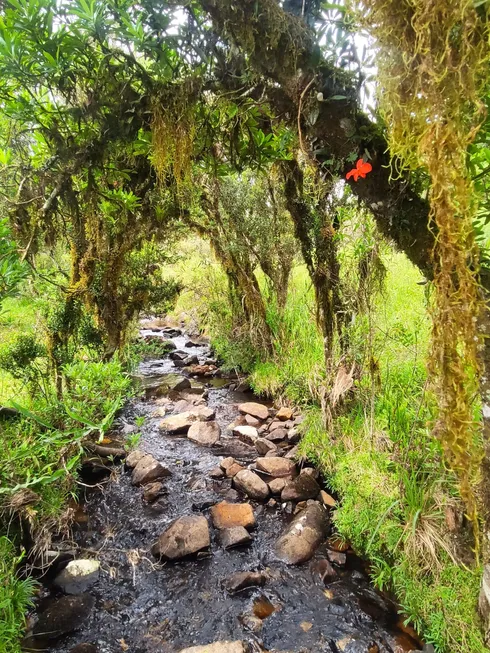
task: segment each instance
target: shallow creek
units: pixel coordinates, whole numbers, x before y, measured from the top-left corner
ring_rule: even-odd
[[[358,653],[400,653],[423,648],[397,625],[398,617],[393,605],[371,587],[362,562],[349,550],[346,566],[334,566],[337,576],[326,584],[319,571],[328,551],[327,539],[319,547],[311,560],[300,565],[288,565],[276,558],[275,542],[292,518],[295,505],[251,501],[256,521],[251,545],[224,550],[209,518],[209,507],[221,501],[244,502],[249,500],[232,489],[232,479],[212,479],[208,473],[230,455],[245,467],[258,457],[255,448],[241,444],[227,428],[239,415],[238,404],[256,400],[251,394],[230,390],[228,380],[203,378],[191,381],[195,389],[170,394],[170,400],[201,398],[199,386],[205,385],[206,405],[216,411],[216,420],[221,428],[221,440],[212,447],[199,446],[184,436],[166,435],[158,428],[163,416],[153,417],[156,410],[162,411],[165,399],[139,398],[128,405],[120,419],[120,427],[134,424],[135,418],[145,416],[138,448],[150,454],[172,473],[164,479],[165,493],[151,504],[143,500],[143,488],[131,485],[131,470],[117,464],[101,489],[87,489],[70,541],[58,542],[59,547],[72,550],[77,558],[93,558],[100,562],[99,577],[87,591],[95,600],[88,617],[78,629],[55,641],[30,640],[29,647],[60,653],[69,653],[80,643],[90,643],[95,647],[75,650],[102,653],[176,653],[185,648],[224,640],[245,642],[250,651]],[[211,543],[209,554],[177,562],[160,562],[151,554],[151,547],[172,520],[184,515],[204,515],[210,521]],[[138,370],[147,388],[155,387],[169,373],[185,374],[168,358],[143,362]],[[230,595],[222,582],[239,571],[266,571],[267,579],[263,587],[251,587]],[[187,336],[172,337],[177,349],[197,356],[201,363],[211,355],[206,345],[187,347]],[[62,594],[52,583],[52,574],[47,574],[39,613]],[[163,334],[145,329],[142,336]]]

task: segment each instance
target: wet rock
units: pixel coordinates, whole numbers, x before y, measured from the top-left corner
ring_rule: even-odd
[[[320,488],[317,482],[310,474],[302,472],[301,474],[294,479],[288,482],[281,493],[281,501],[304,501],[304,500],[316,498],[320,492]]]
[[[248,425],[244,425],[242,426],[237,426],[233,428],[233,434],[237,437],[243,442],[253,446],[258,438],[258,432],[256,428]]]
[[[296,466],[294,462],[280,457],[263,457],[261,458],[257,458],[256,463],[257,469],[275,478],[282,477],[290,477],[296,475]]]
[[[302,415],[295,417],[294,422],[295,426],[297,426],[303,423],[305,419],[306,418]]]
[[[170,359],[176,361],[174,360],[184,361],[187,357],[188,356],[187,352],[180,350],[175,350],[168,355]]]
[[[99,577],[100,567],[100,562],[92,559],[71,560],[62,571],[55,577],[54,584],[67,594],[81,594],[91,587],[95,583]]]
[[[268,430],[270,434],[271,433],[275,430],[284,428],[284,424],[282,422],[278,421],[273,421],[269,426]]]
[[[224,549],[229,549],[234,547],[246,545],[252,543],[252,538],[246,529],[242,526],[235,526],[237,527],[226,528],[220,531],[220,541]]]
[[[270,508],[276,508],[278,504],[278,502],[274,499],[272,498],[268,501],[267,506]]]
[[[290,564],[297,564],[305,561],[311,558],[315,550],[326,535],[328,526],[328,520],[325,512],[319,503],[314,502],[306,507],[307,508],[296,515],[285,531],[280,537],[276,543],[276,553],[281,559]]]
[[[202,345],[202,343],[197,342],[194,340],[188,340],[185,344],[184,346],[187,348],[196,347],[201,347]]]
[[[225,500],[231,503],[235,503],[239,501],[240,499],[240,495],[235,489],[231,488],[225,492],[224,497]]]
[[[211,507],[211,517],[215,528],[220,529],[231,528],[237,526],[241,526],[245,528],[252,528],[255,524],[255,519],[252,507],[249,503],[229,503],[224,501]]]
[[[173,408],[173,413],[177,415],[182,413],[191,411],[194,409],[194,405],[190,402],[185,399],[180,399],[180,400],[176,402]]]
[[[335,507],[336,505],[336,500],[329,494],[325,491],[321,489],[320,496],[320,497],[324,505],[328,507]]]
[[[177,560],[197,553],[208,549],[210,545],[210,534],[207,520],[204,516],[192,515],[188,515],[179,518],[172,522],[167,528],[159,537],[158,541],[153,545],[152,550],[153,556],[169,560]]]
[[[350,543],[342,539],[338,536],[334,535],[328,539],[327,543],[329,548],[334,551],[343,552],[347,551],[350,547]]]
[[[195,646],[181,650],[180,653],[248,653],[245,644],[241,641],[237,641],[233,642],[229,641],[220,641],[222,642],[217,642],[203,646]]]
[[[170,476],[171,472],[163,466],[156,460],[149,454],[140,459],[133,470],[131,481],[133,485],[142,485],[161,478]]]
[[[286,439],[288,434],[287,433],[286,429],[282,428],[277,428],[265,436],[266,439],[272,442],[279,442]]]
[[[288,441],[292,444],[298,444],[298,443],[301,439],[301,434],[296,427],[291,428],[293,429],[289,429],[288,434]]]
[[[220,466],[225,472],[234,465],[237,464],[235,459],[232,457],[227,457],[220,462]]]
[[[143,499],[149,503],[152,503],[165,493],[165,487],[163,483],[159,481],[155,481],[144,486]]]
[[[289,460],[293,460],[294,461],[298,459],[299,452],[298,451],[298,446],[294,446],[286,455],[285,458]]]
[[[185,358],[184,361],[185,364],[190,366],[191,365],[198,365],[199,363],[199,359],[197,355],[190,355]]]
[[[258,452],[261,456],[265,456],[269,451],[276,451],[277,449],[275,444],[269,440],[265,438],[258,438],[255,442],[255,446]]]
[[[265,585],[268,577],[266,573],[254,571],[237,572],[226,579],[223,584],[225,588],[228,592],[232,593],[251,587],[261,587]]]
[[[127,467],[131,469],[135,467],[141,459],[148,455],[144,452],[140,450],[133,450],[126,458],[125,463]]]
[[[252,633],[257,634],[261,632],[263,628],[263,621],[258,617],[252,614],[245,613],[241,615],[240,620],[243,626]]]
[[[281,494],[281,493],[285,486],[287,482],[288,481],[284,478],[277,478],[272,480],[268,483],[271,493],[275,495]]]
[[[70,649],[69,653],[98,653],[98,650],[96,645],[92,643],[82,643],[77,645]]]
[[[258,500],[264,500],[268,498],[269,494],[269,486],[256,474],[249,470],[242,470],[235,475],[234,480],[234,484],[236,488],[251,498]]]
[[[259,420],[251,415],[247,414],[243,417],[247,425],[251,426],[256,427],[256,428],[260,426],[260,420]]]
[[[269,416],[269,410],[265,405],[254,402],[246,402],[239,405],[238,408],[239,412],[243,414],[248,414],[260,420],[266,420]]]
[[[158,391],[162,393],[170,392],[174,391],[175,392],[186,389],[191,387],[190,381],[185,377],[177,375],[169,375],[169,378],[163,383],[159,385]],[[170,378],[173,376],[175,378]]]
[[[225,472],[219,466],[214,468],[209,472],[209,477],[213,479],[219,479],[224,477],[225,476]]]
[[[188,431],[187,436],[190,440],[202,446],[213,446],[219,441],[221,432],[219,424],[216,421],[206,422],[199,421],[192,424]]]
[[[305,467],[302,469],[302,473],[307,474],[308,474],[316,480],[318,480],[320,476],[318,470],[312,467]]]
[[[226,476],[229,478],[234,478],[238,473],[244,469],[241,465],[235,462],[234,464],[229,467],[226,471]]]
[[[347,559],[347,557],[345,553],[329,550],[327,552],[327,557],[330,562],[337,565],[341,567],[345,566]]]
[[[173,365],[177,368],[182,369],[186,367],[186,364],[184,360],[183,360],[178,359],[173,361]]]
[[[48,640],[52,640],[74,631],[81,627],[88,618],[95,604],[95,599],[90,595],[85,593],[73,596],[64,596],[52,602],[49,607],[40,614],[38,621],[34,626],[33,633],[36,638]]]
[[[285,406],[280,408],[277,412],[275,418],[281,421],[286,421],[291,419],[293,415],[293,412],[291,408]]]
[[[180,414],[167,417],[160,422],[159,429],[164,431],[171,435],[183,433],[187,433],[190,427],[197,419],[196,415],[190,411],[187,411]]]
[[[311,568],[312,572],[318,574],[322,582],[326,584],[336,579],[338,575],[336,571],[333,567],[329,560],[325,558],[321,558],[314,563]]]

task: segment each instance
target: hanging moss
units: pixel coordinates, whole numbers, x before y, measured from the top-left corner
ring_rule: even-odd
[[[389,131],[389,144],[395,169],[425,167],[431,177],[429,222],[435,226],[436,242],[433,253],[435,297],[433,309],[432,349],[429,364],[433,385],[439,399],[440,418],[435,430],[441,441],[449,464],[458,476],[469,519],[473,522],[477,548],[478,542],[477,500],[474,490],[482,455],[477,436],[479,424],[475,422],[473,402],[478,393],[478,344],[477,320],[481,309],[478,288],[478,253],[474,242],[472,221],[475,214],[474,190],[466,165],[467,148],[476,135],[484,115],[484,108],[480,98],[487,80],[489,59],[487,14],[484,6],[476,10],[473,2],[462,0],[366,0],[361,4],[365,23],[378,39],[381,54],[378,58],[381,106]]]

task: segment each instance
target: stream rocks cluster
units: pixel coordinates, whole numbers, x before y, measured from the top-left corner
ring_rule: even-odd
[[[168,358],[143,361],[138,373],[142,395],[128,406],[120,421],[118,437],[135,431],[135,421],[145,418],[138,446],[127,454],[124,465],[114,469],[104,489],[88,490],[80,521],[74,528],[73,541],[58,541],[59,551],[72,550],[50,569],[28,635],[27,646],[62,653],[155,653],[258,653],[264,650],[279,653],[397,653],[421,649],[415,638],[396,628],[397,615],[390,601],[373,590],[360,562],[345,543],[332,536],[331,515],[336,500],[328,493],[317,470],[297,455],[303,415],[287,406],[275,408],[243,391],[245,385],[223,375],[204,342],[187,338],[179,329],[153,324],[141,332],[144,338],[170,339]]]

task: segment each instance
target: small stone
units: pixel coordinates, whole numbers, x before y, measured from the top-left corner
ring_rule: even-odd
[[[317,497],[320,491],[320,487],[316,481],[310,474],[302,472],[299,476],[287,483],[281,494],[281,501],[302,501]]]
[[[215,445],[220,439],[221,430],[219,425],[216,421],[206,422],[199,421],[192,424],[188,431],[187,436],[190,440],[202,446],[207,446],[207,447]]]
[[[299,452],[298,447],[299,446],[295,446],[286,454],[285,458],[289,460],[296,460],[298,457]]]
[[[236,573],[226,579],[223,584],[225,588],[228,592],[232,593],[251,587],[262,587],[266,583],[268,576],[263,572],[244,571]]]
[[[327,557],[330,562],[337,565],[342,567],[345,566],[347,560],[347,556],[345,553],[329,550],[327,550]]]
[[[288,430],[287,437],[288,442],[292,444],[296,444],[300,441],[301,437],[301,435],[297,428],[292,428]]]
[[[224,501],[213,506],[210,511],[214,527],[218,529],[231,528],[237,526],[242,526],[245,528],[251,528],[255,526],[255,517],[250,503],[241,503],[235,504]]]
[[[224,477],[225,476],[225,472],[220,468],[222,467],[214,467],[209,473],[209,477],[213,479],[219,479]]]
[[[253,633],[257,634],[261,632],[263,627],[263,621],[258,617],[254,615],[250,614],[243,614],[240,618],[242,625],[248,630]]]
[[[236,527],[226,528],[220,531],[220,540],[224,549],[227,549],[252,543],[252,538],[246,529],[242,526],[234,526]]]
[[[236,464],[236,460],[232,457],[231,456],[224,459],[220,462],[220,467],[226,472],[232,465]]]
[[[143,499],[149,503],[152,503],[158,499],[164,492],[165,487],[163,483],[159,481],[155,481],[144,486]]]
[[[149,455],[140,450],[135,450],[130,452],[126,458],[125,463],[127,467],[131,469],[135,467],[141,459],[147,455]]]
[[[285,531],[279,538],[276,544],[276,552],[281,559],[290,564],[297,564],[305,561],[311,558],[315,550],[326,535],[328,524],[328,520],[325,512],[319,503],[315,502],[296,515]]]
[[[325,584],[331,582],[337,578],[337,573],[329,561],[325,558],[321,558],[318,560],[316,560],[311,564],[310,569],[312,573],[318,575]]]
[[[74,631],[81,627],[88,618],[95,604],[95,599],[90,595],[85,593],[74,596],[64,596],[50,603],[49,607],[40,614],[37,622],[34,627],[33,632],[34,636],[40,639],[51,640]]]
[[[278,478],[271,480],[268,484],[271,492],[275,495],[281,494],[281,493],[285,486],[287,482],[285,478]]]
[[[275,444],[269,440],[265,438],[258,438],[255,442],[255,446],[258,453],[262,456],[266,455],[270,451],[274,451],[278,450]]]
[[[268,429],[269,433],[271,433],[275,430],[284,428],[284,426],[282,422],[278,421],[275,421],[270,424]]]
[[[324,505],[330,507],[335,507],[336,505],[336,500],[329,494],[325,491],[321,489],[320,496],[320,497]]]
[[[276,500],[272,498],[268,501],[267,506],[270,508],[276,508],[278,504]]]
[[[251,498],[258,500],[264,500],[268,498],[269,494],[269,487],[258,475],[251,471],[244,469],[237,473],[234,478],[234,484],[236,488]]]
[[[246,414],[244,418],[247,425],[251,426],[256,427],[260,426],[260,420],[259,420],[251,415],[247,414]]]
[[[256,465],[258,469],[276,478],[281,477],[288,477],[296,475],[296,466],[294,462],[280,457],[266,457],[264,458],[257,458]]]
[[[286,439],[288,434],[287,433],[286,429],[282,428],[277,428],[265,436],[266,439],[272,442],[278,442],[282,441]]]
[[[328,539],[327,543],[329,548],[335,551],[341,552],[345,552],[350,548],[350,544],[346,541],[335,535]]]
[[[181,650],[179,653],[246,653],[246,649],[245,644],[241,641],[222,641],[202,646],[195,646]]]
[[[312,467],[304,467],[301,473],[306,474],[308,474],[316,480],[318,480],[320,476],[319,471]]]
[[[95,644],[91,643],[82,643],[77,645],[70,649],[69,653],[97,653],[98,651],[97,647]]]
[[[134,469],[131,478],[131,483],[134,485],[144,485],[163,477],[167,476],[171,476],[171,472],[151,456],[148,454],[140,459],[140,460]]]
[[[233,428],[233,434],[244,443],[248,444],[253,446],[258,438],[258,432],[256,428],[251,426],[244,425],[242,426],[237,426]]]
[[[178,518],[171,523],[159,537],[158,541],[152,548],[152,552],[155,557],[171,560],[177,560],[197,553],[208,549],[210,545],[210,536],[208,523],[205,517],[200,515],[191,515]]]
[[[167,417],[160,422],[159,429],[164,431],[171,435],[183,433],[187,433],[192,424],[198,419],[195,413],[191,411],[185,411],[185,412]]]
[[[199,359],[197,355],[190,355],[185,358],[183,362],[186,364],[184,365],[198,365],[199,363]]]
[[[243,470],[245,468],[238,463],[234,463],[233,465],[226,470],[226,476],[231,479],[232,478],[239,472]]]
[[[293,415],[293,410],[288,407],[284,406],[279,409],[276,414],[276,419],[280,420],[281,421],[286,421],[291,419]]]
[[[171,472],[163,466],[156,460],[150,454],[140,459],[133,471],[131,481],[133,485],[142,485],[161,478],[170,476]]]
[[[269,410],[265,405],[254,402],[246,402],[239,405],[238,408],[239,412],[243,414],[248,414],[258,419],[263,420],[267,419],[269,416]]]
[[[67,594],[80,594],[84,592],[97,581],[99,577],[100,567],[100,562],[92,559],[71,560],[62,571],[55,577],[54,584]]]
[[[295,416],[294,422],[295,426],[297,426],[303,423],[305,419],[305,417],[301,415],[300,415],[296,417]]]

